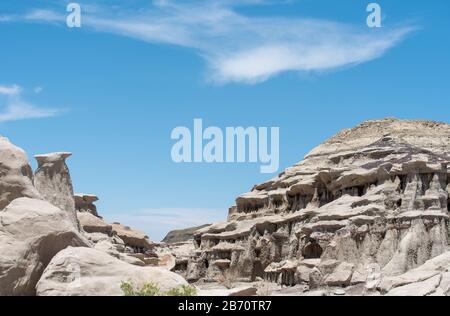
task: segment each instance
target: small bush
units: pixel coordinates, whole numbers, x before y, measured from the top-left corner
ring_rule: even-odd
[[[197,290],[193,287],[186,285],[181,286],[177,288],[172,289],[166,292],[161,292],[158,286],[152,283],[145,284],[141,289],[137,289],[131,282],[122,282],[121,287],[122,293],[123,291],[124,296],[180,296],[178,297],[185,296],[183,297],[190,296],[197,296]]]
[[[197,290],[193,287],[187,285],[183,285],[180,287],[176,288],[169,290],[171,291],[166,292],[166,296],[172,296],[183,297],[196,296],[197,294]]]

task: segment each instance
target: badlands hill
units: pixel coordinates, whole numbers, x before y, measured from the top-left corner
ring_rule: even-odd
[[[305,284],[308,289],[364,285],[364,290],[392,294],[407,293],[414,294],[449,293],[449,282],[450,255],[448,251],[449,198],[450,124],[425,121],[404,121],[392,119],[363,122],[354,128],[344,130],[314,149],[300,162],[269,181],[257,185],[249,192],[237,197],[235,206],[230,208],[228,220],[197,231],[195,237],[197,252],[187,267],[188,280],[215,280],[223,278],[254,281],[260,279],[290,286]]]

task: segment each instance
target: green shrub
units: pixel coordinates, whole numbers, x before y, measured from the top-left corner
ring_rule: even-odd
[[[197,290],[193,287],[186,285],[181,286],[177,288],[172,289],[166,292],[161,292],[158,286],[152,283],[145,284],[141,289],[137,289],[131,282],[122,282],[121,287],[122,293],[123,291],[124,296],[185,296],[183,297],[190,296],[197,296]]]
[[[165,293],[167,297],[168,296],[176,296],[180,297],[197,296],[197,290],[193,287],[186,285],[182,285],[181,287],[175,288]]]

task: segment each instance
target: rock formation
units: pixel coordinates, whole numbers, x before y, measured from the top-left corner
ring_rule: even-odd
[[[120,238],[124,241],[126,246],[129,249],[126,251],[133,253],[138,253],[145,254],[145,252],[152,250],[154,247],[148,236],[144,233],[137,230],[134,230],[129,227],[116,222],[112,224],[113,232]]]
[[[195,233],[196,254],[191,257],[187,269],[187,275],[190,280],[216,280],[221,278],[254,280],[260,278],[286,285],[309,284],[311,288],[323,286],[347,286],[370,281],[370,267],[377,267],[384,277],[394,277],[419,267],[429,260],[446,252],[448,247],[449,201],[450,180],[448,165],[450,158],[450,124],[422,121],[403,121],[392,119],[366,122],[354,128],[342,131],[310,152],[304,160],[269,181],[255,186],[251,192],[239,196],[230,211],[228,221],[201,229]]]
[[[189,241],[194,239],[194,233],[198,230],[211,225],[209,224],[180,230],[174,230],[169,232],[161,242],[169,244],[174,243],[180,243]]]
[[[450,296],[450,251],[443,254],[428,261],[419,267],[409,271],[402,275],[383,279],[379,287],[383,293],[387,293],[388,296]]]
[[[193,240],[183,242],[175,243],[165,243],[155,244],[155,252],[158,257],[166,261],[166,268],[181,275],[185,278],[187,270],[188,263],[192,255],[195,255],[195,245]]]
[[[109,236],[112,235],[112,225],[111,225],[107,223],[102,219],[91,214],[92,213],[84,212],[77,212],[77,217],[80,224],[84,231],[88,233],[98,233],[105,234]]]
[[[66,212],[45,201],[27,198],[17,198],[4,209],[0,213],[0,295],[34,295],[36,284],[45,268],[53,257],[60,251],[69,246],[89,246],[88,242],[77,230]]]
[[[8,139],[0,136],[0,210],[7,206],[11,202],[15,199],[20,197],[39,198],[41,197],[33,185],[33,173],[28,161],[26,153],[21,149],[10,143]]]
[[[66,159],[73,154],[66,152],[38,155],[35,156],[38,163],[38,168],[35,173],[34,180],[34,184],[36,188],[40,193],[44,199],[68,213],[74,225],[78,226],[77,218],[75,210],[75,204],[73,188],[69,170],[65,162]]]
[[[94,203],[99,200],[97,196],[95,195],[78,193],[74,195],[75,205],[75,207],[77,212],[86,212],[91,214],[97,217],[99,217],[96,206]]]
[[[118,223],[108,224],[100,217],[94,203],[98,199],[95,195],[74,194],[65,159],[71,154],[59,153],[36,156],[39,166],[34,176],[25,153],[4,138],[0,138],[0,295],[121,295],[120,282],[129,281],[139,286],[152,281],[164,291],[185,284],[184,276],[190,281],[199,281],[200,295],[284,294],[313,295],[412,295],[450,296],[449,212],[450,206],[450,125],[436,122],[387,119],[367,122],[339,133],[313,150],[298,164],[237,198],[235,206],[231,207],[227,221],[200,228],[174,232],[167,236],[168,243],[154,244],[145,234]],[[162,265],[164,269],[145,265]]]
[[[152,245],[147,236],[122,225],[108,225],[98,215],[94,203],[97,197],[85,194],[74,196],[70,175],[65,160],[71,154],[67,153],[56,153],[36,156],[38,167],[34,176],[24,151],[14,146],[5,138],[0,137],[0,295],[121,295],[120,282],[132,281],[138,286],[151,281],[164,290],[186,284],[185,280],[180,276],[170,272],[166,269],[145,267],[146,263],[133,252],[149,250]],[[147,259],[145,254],[139,254],[143,259]]]
[[[152,267],[138,267],[124,262],[114,258],[98,250],[87,248],[75,248],[69,247],[56,255],[52,260],[46,269],[42,277],[37,285],[37,295],[42,296],[119,296],[123,294],[120,288],[122,282],[130,282],[138,288],[142,288],[145,284],[150,283],[157,284],[162,292],[187,284],[187,282],[180,276],[164,269]]]
[[[140,266],[151,265],[158,265],[159,263],[157,256],[154,257],[147,253],[153,249],[153,245],[150,241],[147,236],[142,233],[135,231],[128,227],[124,227],[114,223],[115,229],[113,229],[113,225],[107,223],[98,215],[96,206],[93,203],[98,200],[98,196],[82,194],[75,196],[77,201],[78,197],[82,197],[83,203],[77,203],[77,217],[84,235],[94,244],[94,248],[102,251],[125,262]],[[117,226],[120,226],[120,237],[117,232]],[[125,237],[125,242],[121,237]],[[122,230],[126,230],[124,233]]]

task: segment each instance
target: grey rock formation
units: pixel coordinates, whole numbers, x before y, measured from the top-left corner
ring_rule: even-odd
[[[88,194],[78,193],[74,195],[75,205],[77,212],[86,212],[91,214],[97,217],[99,217],[96,206],[94,203],[99,200],[97,196],[96,195]]]
[[[202,229],[211,225],[212,224],[208,224],[196,227],[195,227],[179,230],[174,230],[168,233],[162,241],[162,242],[167,243],[175,243],[186,242],[194,239],[194,234],[197,230]]]
[[[105,234],[109,236],[112,234],[112,225],[109,224],[100,218],[95,216],[88,212],[77,212],[77,218],[80,225],[85,232],[90,233],[100,233]]]
[[[195,256],[195,245],[193,240],[188,241],[176,243],[165,243],[155,244],[155,253],[157,254],[158,258],[163,259],[158,262],[158,265],[164,265],[172,271],[177,273],[185,277],[187,271],[188,263],[192,256]],[[166,264],[163,263],[166,261]]]
[[[147,235],[144,233],[126,226],[116,222],[112,224],[113,232],[120,238],[124,241],[126,245],[130,252],[135,253],[144,253],[147,251],[153,250],[154,246]]]
[[[33,185],[33,173],[28,161],[26,153],[21,149],[11,144],[7,138],[0,137],[0,211],[15,199],[20,197],[39,198],[41,197]]]
[[[94,202],[99,199],[93,195],[79,194],[74,196],[70,175],[65,160],[71,153],[56,153],[36,156],[38,167],[34,176],[24,151],[14,146],[6,138],[0,138],[0,295],[35,295],[37,282],[42,278],[44,269],[53,269],[45,275],[38,294],[49,295],[121,295],[120,281],[135,281],[138,285],[144,282],[156,282],[163,290],[187,283],[183,278],[164,269],[156,268],[152,270],[141,268],[147,264],[145,252],[153,246],[146,235],[119,224],[109,225],[98,216]],[[87,275],[83,275],[83,281],[87,285],[78,292],[68,280],[79,280],[78,275],[80,267],[86,268]],[[49,264],[63,256],[63,266]],[[91,247],[83,250],[67,248],[71,246],[82,247]],[[103,292],[97,289],[98,284],[104,284]],[[168,254],[169,259],[173,258],[172,268],[175,264],[175,258]],[[72,252],[80,258],[69,257]],[[110,277],[116,272],[116,279]]]
[[[74,226],[67,213],[61,210],[45,201],[27,198],[17,198],[0,213],[0,295],[34,295],[36,285],[42,273],[54,255],[69,246],[88,246],[89,242],[82,236]]]
[[[133,257],[131,255],[126,253],[127,247],[129,248],[121,238],[117,234],[113,229],[112,225],[105,222],[101,217],[93,215],[93,213],[89,211],[79,209],[77,212],[77,218],[83,233],[88,240],[91,241],[95,249],[100,250],[110,255],[128,263],[140,266],[145,266],[145,256],[141,258]]]
[[[49,264],[38,283],[36,288],[38,296],[119,296],[124,295],[120,287],[122,282],[130,282],[138,288],[142,288],[145,284],[152,283],[156,285],[164,292],[183,285],[187,285],[187,282],[180,276],[164,269],[151,267],[140,267],[126,263],[111,256],[101,251],[89,248],[75,248],[69,247],[56,255]]]
[[[34,180],[34,185],[44,199],[68,213],[70,218],[76,227],[78,227],[78,223],[75,208],[75,203],[72,183],[68,167],[65,162],[66,158],[70,157],[72,153],[64,152],[39,155],[34,156],[38,163],[38,168],[35,173]]]
[[[388,296],[450,296],[450,252],[447,252],[430,260],[424,264],[399,276],[391,277],[387,277],[383,279],[379,287],[382,293],[387,293]]]
[[[321,284],[344,286],[364,283],[368,276],[368,267],[376,265],[384,276],[396,276],[418,267],[429,260],[446,252],[448,244],[449,200],[450,124],[422,121],[403,121],[392,119],[366,122],[354,128],[342,131],[310,152],[304,160],[269,181],[255,186],[252,191],[238,197],[235,206],[231,207],[228,220],[197,231],[195,235],[196,253],[188,263],[187,277],[192,280],[217,280],[222,278],[254,280],[259,277],[286,285],[305,282],[308,270],[303,267],[315,270],[312,279],[313,287],[318,287],[319,275]],[[316,259],[313,264],[307,262]]]

